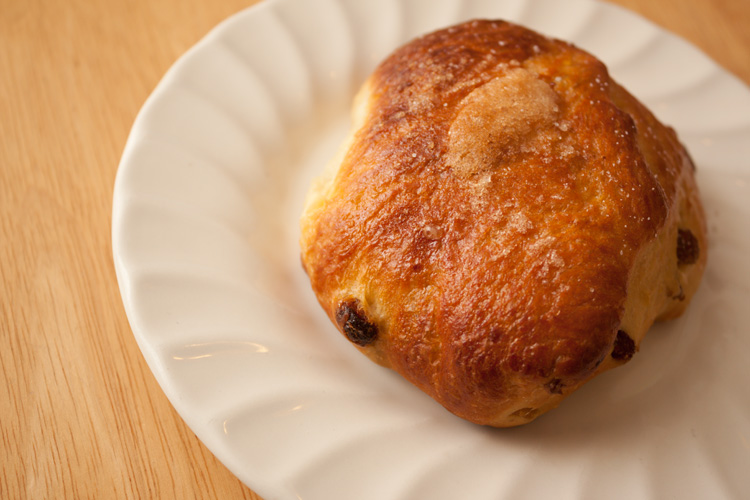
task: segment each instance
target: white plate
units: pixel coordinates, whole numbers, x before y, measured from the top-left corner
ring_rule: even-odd
[[[216,28],[170,70],[138,115],[122,159],[114,192],[113,243],[116,269],[128,317],[145,357],[166,394],[193,431],[240,479],[268,499],[511,499],[534,498],[581,499],[739,498],[750,490],[750,265],[750,169],[750,90],[695,49],[627,11],[595,1],[496,1],[272,0],[234,16]],[[708,215],[711,246],[705,280],[688,312],[681,319],[655,327],[632,362],[593,381],[548,415],[525,427],[506,430],[485,429],[457,419],[396,375],[371,363],[348,345],[319,310],[299,264],[297,220],[308,183],[330,156],[347,130],[350,99],[365,75],[394,47],[420,33],[473,17],[505,18],[572,41],[604,59],[616,78],[679,131],[694,157]]]

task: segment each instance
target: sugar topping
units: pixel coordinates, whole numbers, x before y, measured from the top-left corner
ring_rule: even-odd
[[[493,165],[496,159],[508,153],[510,149],[516,148],[525,141],[525,137],[537,129],[555,121],[560,111],[558,97],[549,85],[524,68],[513,68],[504,75],[491,80],[468,95],[461,104],[461,109],[450,127],[447,161],[458,173],[468,176],[487,170]]]

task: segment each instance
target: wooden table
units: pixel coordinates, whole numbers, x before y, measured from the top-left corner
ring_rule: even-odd
[[[251,0],[137,0],[122,2],[103,0],[0,0],[0,331],[3,380],[0,385],[0,498],[187,498],[258,499],[199,442],[170,405],[146,365],[136,345],[122,307],[114,273],[110,241],[111,196],[117,164],[135,115],[162,75],[175,59],[222,19],[255,2]],[[750,1],[744,0],[616,0],[690,40],[725,67],[750,83]]]

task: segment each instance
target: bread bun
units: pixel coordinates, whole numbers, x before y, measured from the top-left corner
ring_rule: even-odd
[[[643,105],[611,79],[604,64],[579,48],[503,21],[472,21],[425,35],[396,50],[369,77],[355,100],[352,131],[336,158],[311,189],[301,221],[301,260],[322,307],[341,332],[369,359],[397,371],[456,415],[477,423],[502,427],[524,424],[551,409],[593,376],[631,360],[652,322],[681,315],[698,287],[706,260],[705,223],[690,159],[673,130],[661,124]]]

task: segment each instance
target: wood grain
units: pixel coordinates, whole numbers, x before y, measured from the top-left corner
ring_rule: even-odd
[[[137,111],[168,67],[220,20],[255,2],[235,0],[169,0],[114,2],[107,0],[0,0],[0,311],[2,379],[0,383],[0,498],[187,498],[260,499],[215,459],[177,416],[142,359],[123,312],[113,268],[110,240],[111,195],[118,161]],[[617,0],[693,42],[728,69],[750,83],[750,2],[739,0]]]

